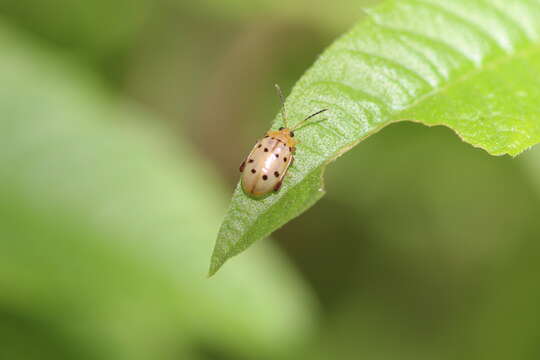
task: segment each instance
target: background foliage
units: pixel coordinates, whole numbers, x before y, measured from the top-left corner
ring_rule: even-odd
[[[283,4],[267,1],[194,2],[156,1],[5,1],[0,3],[0,359],[305,359],[352,358],[381,359],[536,359],[538,354],[539,246],[540,153],[533,149],[516,158],[494,157],[459,140],[450,129],[409,123],[394,124],[347,153],[326,171],[326,195],[315,207],[225,266],[214,278],[206,279],[209,256],[231,192],[238,179],[237,166],[257,136],[266,131],[279,106],[271,84],[278,82],[287,92],[332,40],[363,16],[362,8],[376,2],[346,1],[330,8],[326,1]]]

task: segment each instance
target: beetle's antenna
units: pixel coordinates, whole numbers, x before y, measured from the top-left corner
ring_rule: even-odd
[[[280,85],[275,84],[275,87],[281,102],[282,106],[282,112],[281,110],[283,120],[285,127],[288,127],[287,112],[286,114],[285,102],[283,94],[279,86]]]
[[[313,117],[322,113],[330,109],[322,109],[310,115],[303,120],[299,123],[294,126],[291,130],[295,130],[302,126],[304,123]],[[325,120],[320,120],[323,121]]]

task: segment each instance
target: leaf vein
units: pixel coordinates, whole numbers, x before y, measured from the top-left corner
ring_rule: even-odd
[[[459,49],[450,44],[439,39],[435,38],[422,34],[416,32],[387,25],[380,23],[375,23],[378,27],[401,34],[402,36],[406,36],[417,39],[418,41],[431,43],[443,48],[450,54],[457,56],[467,61],[472,64],[476,63],[474,58],[464,53]]]
[[[480,26],[471,20],[463,17],[444,7],[439,4],[424,0],[409,0],[409,1],[424,5],[424,6],[432,8],[434,11],[438,11],[442,14],[451,19],[452,19],[468,28],[478,36],[482,38],[486,39],[495,44],[502,50],[506,53],[508,51],[505,48],[496,37],[492,36],[489,32],[486,31]]]
[[[331,80],[321,80],[319,81],[311,82],[310,86],[325,85],[341,88],[342,91],[351,95],[353,95],[358,99],[366,100],[372,103],[382,110],[388,114],[389,110],[386,104],[372,95],[364,91],[340,82]]]
[[[420,97],[415,101],[400,112],[406,111],[407,110],[418,105],[427,99],[444,92],[455,86],[464,82],[478,75],[486,70],[493,70],[499,66],[503,64],[511,61],[517,57],[523,57],[530,54],[540,51],[540,45],[536,45],[531,48],[524,49],[513,54],[507,54],[494,61],[490,63],[484,64],[484,67],[480,68],[475,68],[471,71],[465,74],[453,81]]]
[[[396,61],[386,57],[367,52],[362,50],[356,49],[351,49],[346,48],[338,50],[342,51],[346,51],[352,54],[356,54],[357,56],[366,57],[371,57],[387,64],[405,73],[409,76],[421,82],[426,86],[430,88],[434,88],[433,87],[428,80],[427,80],[419,74],[400,63]],[[411,96],[415,95],[410,93],[405,85],[401,87]]]

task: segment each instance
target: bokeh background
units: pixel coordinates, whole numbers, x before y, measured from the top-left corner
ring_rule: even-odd
[[[491,156],[462,142],[447,128],[398,123],[367,139],[328,168],[326,179],[327,195],[308,212],[226,264],[214,278],[206,278],[212,246],[238,175],[237,167],[255,139],[264,133],[280,106],[272,85],[278,82],[286,92],[333,39],[363,17],[362,7],[373,6],[377,1],[297,1],[54,0],[3,0],[0,4],[0,359],[371,359],[538,359],[540,355],[540,201],[540,153],[533,149],[515,159]]]

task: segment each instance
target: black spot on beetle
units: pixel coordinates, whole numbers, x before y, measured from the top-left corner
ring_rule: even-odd
[[[268,178],[268,176],[267,175],[263,175],[262,178],[263,180],[267,180]]]
[[[285,157],[284,160],[284,162],[287,162],[287,157]]]
[[[279,154],[275,154],[275,157],[278,158],[279,158]]]
[[[268,148],[264,148],[264,152],[268,152]]]
[[[294,134],[294,132],[290,132],[290,136],[292,137],[296,136]]]
[[[255,161],[253,159],[248,159],[250,160],[247,162],[252,163]]]
[[[279,177],[279,172],[277,171],[274,172],[275,177]]]
[[[255,171],[257,170],[253,169],[252,168],[251,173],[255,174],[257,172]]]
[[[257,148],[260,148],[262,145],[263,144],[259,144]]]

